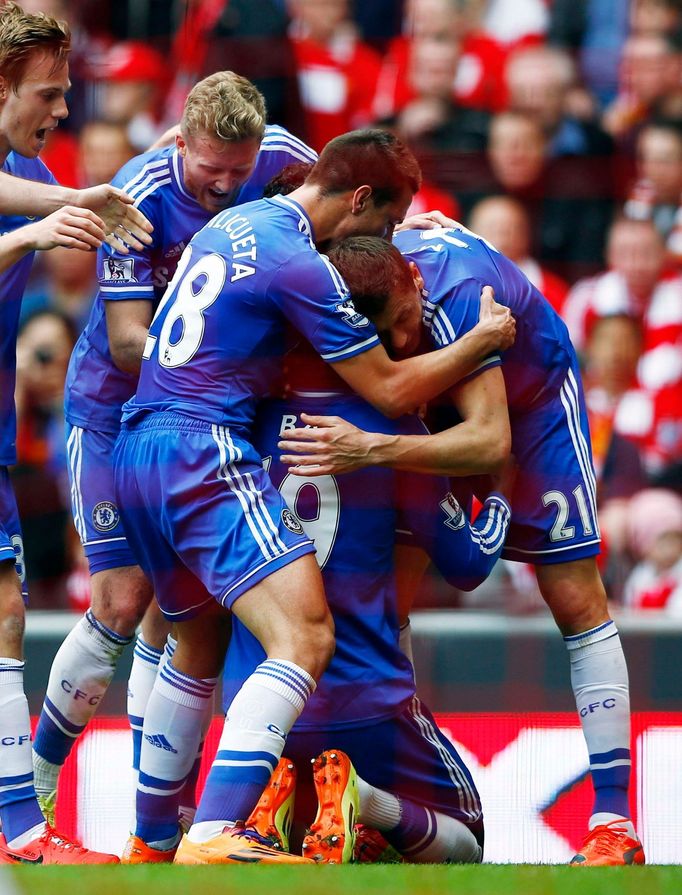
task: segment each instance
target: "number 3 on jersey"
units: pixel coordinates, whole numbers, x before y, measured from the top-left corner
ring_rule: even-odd
[[[205,329],[204,311],[214,303],[222,291],[226,277],[226,264],[222,256],[214,253],[201,257],[191,269],[187,270],[191,259],[191,246],[185,250],[177,268],[176,272],[159,305],[150,329],[154,329],[154,323],[168,309],[158,337],[158,361],[162,366],[170,368],[182,366],[192,359],[201,345]],[[149,359],[157,342],[157,337],[150,334],[147,338],[143,355],[144,359]]]

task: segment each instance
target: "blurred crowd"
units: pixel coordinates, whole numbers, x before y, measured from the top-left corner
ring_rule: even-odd
[[[214,70],[233,69],[253,80],[266,97],[270,122],[283,124],[318,150],[333,136],[356,127],[377,125],[395,130],[415,150],[424,171],[424,185],[411,210],[441,209],[486,238],[514,260],[564,318],[583,362],[604,539],[603,571],[613,603],[682,616],[682,0],[283,0],[22,0],[23,8],[68,19],[73,31],[71,116],[50,138],[42,157],[62,184],[81,187],[109,180],[122,165],[176,123],[191,85]],[[23,523],[34,606],[78,606],[87,596],[87,576],[72,527],[64,468],[62,388],[70,350],[88,315],[96,285],[94,256],[57,248],[41,257],[26,294],[18,353],[19,464],[13,475]],[[542,608],[526,569],[506,563],[482,593],[459,597],[459,606],[495,606],[518,612]],[[452,601],[431,578],[423,588],[422,605]]]

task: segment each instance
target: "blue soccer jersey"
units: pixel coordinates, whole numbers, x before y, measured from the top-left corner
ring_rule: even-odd
[[[510,308],[516,320],[516,340],[512,347],[504,352],[503,372],[510,411],[523,410],[541,401],[557,381],[565,376],[573,351],[566,326],[547,301],[515,264],[479,237],[465,230],[436,228],[432,230],[409,230],[396,235],[393,241],[405,258],[417,265],[425,281],[423,304],[425,324],[436,347],[448,345],[472,329],[478,321],[481,289],[486,285],[493,286],[496,301]],[[500,355],[494,355],[483,362],[483,367],[501,363]]]
[[[279,378],[286,345],[285,333],[289,323],[306,337],[324,360],[335,362],[358,355],[380,344],[373,324],[353,310],[344,281],[327,258],[315,249],[310,221],[303,208],[287,197],[275,197],[221,212],[196,235],[183,254],[175,276],[150,327],[136,394],[123,408],[124,423],[150,412],[174,412],[229,428],[233,436],[248,440],[257,402],[271,394]]]
[[[33,253],[29,253],[0,275],[0,467],[16,463],[16,416],[14,398],[16,375],[16,344],[22,298],[33,260]],[[11,151],[2,167],[3,172],[26,179],[48,183],[57,183],[40,159],[28,159]],[[0,234],[7,234],[31,222],[33,218],[16,215],[0,215]]]
[[[317,560],[322,569],[326,594],[335,622],[336,652],[294,729],[337,729],[398,715],[415,695],[412,666],[400,649],[394,571],[395,537],[426,549],[451,584],[471,588],[485,579],[500,554],[510,517],[509,505],[498,495],[491,496],[472,528],[449,493],[447,479],[374,467],[337,477],[329,475],[309,478],[289,474],[278,458],[277,443],[288,429],[300,424],[300,412],[340,415],[359,426],[387,433],[423,434],[423,425],[412,416],[391,422],[358,397],[294,398],[289,401],[266,402],[259,410],[253,440],[276,487],[315,544]],[[246,675],[265,657],[258,642],[236,619],[225,669],[224,700],[228,704]]]
[[[66,382],[65,415],[71,425],[115,433],[119,428],[122,404],[135,392],[137,378],[121,371],[114,364],[110,354],[105,315],[105,302],[120,300],[149,300],[157,303],[174,274],[182,253],[191,239],[213,216],[198,204],[185,188],[181,156],[174,145],[137,156],[126,164],[112,182],[128,193],[153,225],[152,244],[141,251],[123,255],[104,245],[98,254],[99,288],[87,326],[77,342],[70,363]],[[317,156],[306,145],[279,126],[268,126],[260,146],[254,169],[233,201],[234,206],[260,198],[266,185],[286,166],[296,162],[314,162]]]
[[[423,302],[424,322],[435,347],[449,345],[474,327],[478,319],[481,289],[488,284],[494,288],[496,300],[510,308],[516,320],[516,341],[503,355],[493,355],[482,362],[481,369],[501,363],[510,414],[513,454],[519,467],[512,498],[514,516],[503,555],[510,559],[545,564],[581,559],[598,554],[600,537],[596,511],[596,491],[587,418],[577,358],[563,321],[516,265],[479,237],[464,229],[436,229],[427,231],[405,231],[395,236],[395,243],[405,258],[416,263],[424,279]]]

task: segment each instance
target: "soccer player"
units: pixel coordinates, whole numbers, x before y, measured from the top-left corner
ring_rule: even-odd
[[[572,684],[588,750],[595,795],[588,836],[573,864],[644,863],[644,855],[631,821],[628,800],[630,761],[629,695],[627,669],[617,628],[608,612],[606,597],[596,564],[599,542],[590,441],[577,360],[564,323],[515,265],[475,235],[461,228],[401,232],[394,239],[405,260],[388,254],[380,240],[351,240],[332,253],[333,261],[346,280],[359,308],[372,316],[379,331],[384,330],[397,353],[410,350],[418,336],[420,315],[435,348],[461,339],[474,323],[480,284],[489,284],[517,318],[518,338],[508,351],[488,357],[474,378],[456,387],[451,396],[464,422],[433,436],[391,436],[362,432],[337,420],[303,417],[306,423],[320,428],[290,431],[282,444],[284,462],[296,464],[292,472],[327,474],[377,464],[460,476],[484,473],[489,468],[488,432],[479,421],[499,412],[506,391],[511,424],[512,450],[519,467],[512,499],[514,514],[503,557],[534,564],[541,591],[564,638],[569,655]],[[412,269],[415,285],[412,295],[389,295],[385,265]],[[470,412],[471,389],[477,389],[479,422]]]
[[[482,859],[483,819],[479,797],[468,769],[450,742],[440,732],[428,709],[417,699],[412,664],[400,649],[394,556],[395,542],[428,552],[452,586],[470,590],[486,578],[501,552],[510,518],[509,506],[502,495],[492,494],[472,527],[448,489],[448,479],[374,467],[346,476],[311,478],[292,477],[278,460],[277,442],[298,422],[301,412],[317,415],[321,409],[387,435],[424,433],[424,427],[412,416],[392,422],[312,366],[287,401],[261,407],[253,437],[272,480],[315,544],[335,628],[336,652],[286,742],[286,755],[301,771],[318,754],[333,749],[348,753],[358,774],[359,802],[357,821],[383,831],[387,840],[411,862],[474,862]],[[325,782],[324,767],[314,769],[322,814],[305,839],[305,857],[336,863],[352,851],[353,828],[347,811],[339,811],[349,774],[342,769]],[[228,705],[245,671],[264,659],[261,646],[236,618],[223,677],[223,701]],[[336,811],[323,807],[330,795]]]
[[[21,300],[32,262],[32,249],[72,241],[73,245],[97,246],[105,234],[102,220],[90,212],[65,209],[41,223],[32,225],[28,237],[19,230],[26,224],[26,216],[3,213],[0,222],[4,250],[14,263],[0,276],[0,312],[2,316],[0,347],[0,415],[2,421],[0,443],[0,819],[3,825],[0,840],[0,863],[116,863],[116,857],[90,851],[64,839],[46,823],[35,796],[31,763],[29,710],[23,687],[24,574],[21,532],[7,467],[16,462],[14,389],[16,369],[15,349]],[[38,158],[47,130],[55,127],[68,114],[64,96],[69,86],[67,59],[70,47],[69,26],[45,15],[28,15],[13,2],[0,9],[0,156],[4,173],[53,184],[52,176]],[[38,211],[29,204],[27,211]]]
[[[267,477],[249,437],[256,406],[274,388],[281,371],[287,322],[296,327],[354,390],[390,415],[400,415],[452,384],[476,366],[491,344],[500,342],[497,322],[486,320],[493,308],[483,301],[483,321],[456,346],[397,363],[388,358],[368,320],[355,312],[339,274],[317,249],[359,231],[388,237],[402,219],[421,178],[415,158],[394,136],[378,130],[346,134],[327,145],[305,183],[289,196],[251,203],[219,214],[193,238],[151,325],[135,397],[124,405],[123,426],[115,449],[115,482],[129,542],[152,581],[164,616],[174,621],[179,647],[157,679],[145,714],[137,803],[137,836],[160,851],[177,845],[177,820],[170,821],[163,838],[150,841],[144,826],[155,815],[154,797],[163,796],[186,776],[169,776],[165,760],[180,739],[185,755],[199,742],[198,720],[211,696],[224,657],[229,608],[254,633],[268,657],[247,679],[230,705],[218,751],[193,825],[181,844],[175,860],[183,864],[282,860],[282,854],[236,821],[248,817],[279,759],[287,735],[333,653],[333,628],[311,542]],[[514,336],[509,317],[503,319],[502,342]],[[173,722],[173,740],[164,733]]]
[[[251,82],[230,71],[215,73],[198,83],[188,95],[179,132],[171,145],[140,155],[126,164],[115,178],[115,185],[123,187],[154,226],[152,244],[125,255],[107,247],[98,254],[99,288],[87,326],[77,342],[69,366],[65,391],[68,459],[74,521],[85,550],[91,576],[92,606],[65,639],[54,660],[33,746],[37,791],[46,811],[54,812],[58,774],[73,744],[90,720],[110,683],[123,648],[129,643],[152,598],[152,589],[130,549],[122,527],[113,485],[112,456],[123,403],[134,394],[149,322],[188,242],[218,211],[262,196],[263,187],[284,167],[296,161],[314,162],[315,153],[281,127],[267,125],[263,98]],[[144,710],[160,661],[167,628],[148,616],[135,646],[127,706],[134,736],[134,763],[137,768]],[[246,244],[241,259],[248,263],[251,247]]]

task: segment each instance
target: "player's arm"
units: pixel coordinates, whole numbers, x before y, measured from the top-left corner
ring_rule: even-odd
[[[48,250],[58,246],[83,250],[91,250],[99,247],[105,237],[104,222],[91,211],[67,206],[34,223],[28,224],[0,237],[0,272],[4,271],[29,252],[39,250]]]
[[[389,435],[365,432],[337,417],[310,416],[302,413],[301,420],[313,429],[291,429],[279,446],[283,453],[282,460],[294,474],[316,475],[346,472],[372,465],[380,465],[419,472],[463,476],[497,471],[504,464],[510,453],[511,437],[503,375],[499,367],[493,367],[458,385],[451,392],[453,401],[464,422],[443,432],[430,435]]]
[[[45,217],[67,205],[92,211],[103,221],[106,235],[104,240],[123,253],[127,253],[129,246],[139,250],[150,241],[152,226],[146,218],[133,204],[134,200],[115,187],[105,184],[81,190],[67,188],[60,185],[27,180],[0,172],[0,213]]]
[[[455,342],[439,350],[398,361],[391,360],[382,346],[377,346],[361,354],[332,364],[334,369],[354,391],[387,416],[393,418],[413,410],[449,388],[475,370],[486,356],[496,350],[503,350],[512,344],[515,336],[515,323],[509,309],[495,303],[491,287],[484,287],[480,302],[480,316],[477,325]]]
[[[113,361],[118,368],[126,373],[138,375],[149,328],[153,314],[153,302],[149,300],[120,300],[116,301],[104,301],[109,345]]]

